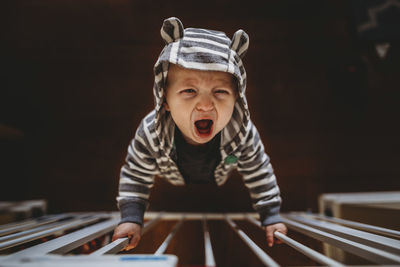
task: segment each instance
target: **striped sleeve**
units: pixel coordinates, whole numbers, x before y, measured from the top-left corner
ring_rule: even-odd
[[[154,157],[152,151],[148,135],[148,131],[145,118],[141,123],[135,135],[128,148],[128,151],[125,163],[121,168],[119,184],[119,194],[117,198],[118,206],[121,212],[121,223],[128,222],[134,222],[139,224],[143,224],[143,218],[146,207],[147,208],[150,189],[153,185],[154,181],[154,176],[158,174],[158,168]]]
[[[281,220],[279,213],[281,201],[280,192],[273,169],[268,156],[265,152],[261,139],[255,126],[250,121],[250,131],[249,131],[242,148],[241,155],[238,161],[238,171],[242,174],[245,185],[248,189],[253,202],[254,209],[260,214],[260,218],[262,225],[268,225],[280,222]]]

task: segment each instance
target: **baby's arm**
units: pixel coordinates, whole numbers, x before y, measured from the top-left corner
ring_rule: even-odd
[[[253,202],[253,207],[260,215],[261,224],[265,230],[267,238],[267,242],[270,247],[274,244],[274,232],[278,231],[286,235],[287,231],[287,227],[283,224],[279,213],[281,201],[280,192],[269,157],[264,151],[264,147],[256,128],[250,120],[249,125],[249,131],[241,148],[241,154],[238,163],[238,170],[243,176],[244,183],[248,189]],[[276,243],[280,243],[278,240]]]
[[[158,169],[153,151],[149,141],[153,137],[148,137],[144,128],[144,122],[145,118],[140,125],[136,132],[135,137],[128,148],[128,153],[126,159],[126,163],[122,166],[121,170],[119,186],[119,194],[117,198],[118,204],[121,214],[121,220],[119,226],[115,229],[113,239],[125,237],[129,237],[131,243],[124,249],[130,249],[135,247],[139,242],[141,235],[141,226],[143,223],[144,214],[147,207],[150,190],[154,182],[154,176],[158,174]]]

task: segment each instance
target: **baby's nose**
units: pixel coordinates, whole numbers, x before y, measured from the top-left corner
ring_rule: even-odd
[[[200,96],[199,101],[197,103],[196,107],[198,110],[205,111],[209,111],[213,109],[214,108],[214,104],[211,97],[203,95],[204,96]]]

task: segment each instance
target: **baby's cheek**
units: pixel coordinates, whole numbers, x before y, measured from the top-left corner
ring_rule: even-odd
[[[233,112],[233,110],[229,112],[227,112],[224,114],[223,115],[221,120],[223,124],[223,127],[225,127],[229,122],[232,116]]]

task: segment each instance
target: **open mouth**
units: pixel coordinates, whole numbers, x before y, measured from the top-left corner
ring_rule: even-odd
[[[195,122],[195,124],[197,131],[200,136],[205,136],[210,135],[212,131],[213,121],[208,119],[202,119],[204,120],[199,120]]]

